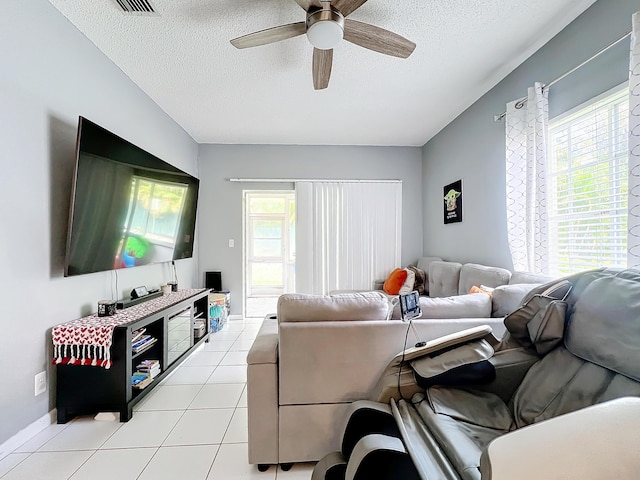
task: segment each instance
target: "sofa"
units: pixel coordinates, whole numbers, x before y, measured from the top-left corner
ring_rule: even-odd
[[[412,321],[419,339],[409,329],[408,324],[398,320],[389,320],[390,304],[388,297],[380,292],[340,293],[332,296],[293,294],[282,295],[278,300],[277,314],[266,317],[247,356],[248,430],[249,462],[263,470],[270,465],[317,461],[328,451],[338,449],[340,440],[339,425],[351,402],[367,398],[390,360],[407,345],[429,340],[480,325],[489,325],[499,338],[504,332],[502,318],[472,318],[420,319]]]
[[[312,480],[403,479],[438,480],[577,479],[636,479],[640,470],[640,456],[637,449],[640,433],[640,270],[600,270],[586,272],[536,288],[525,297],[521,307],[505,318],[506,333],[499,343],[488,327],[479,327],[430,342],[424,347],[403,350],[388,365],[368,400],[351,403],[341,434],[341,450],[327,454],[315,467]]]
[[[445,261],[438,257],[421,257],[415,266],[408,267],[425,277],[419,283],[422,287],[420,305],[423,313],[421,318],[474,318],[503,317],[517,307],[524,296],[534,287],[552,279],[548,276],[522,272],[512,272],[506,269],[473,263],[462,264],[457,262]],[[484,287],[483,291],[492,295],[480,295],[470,292],[473,287]],[[383,291],[384,280],[374,281],[374,290]],[[391,318],[400,318],[399,306],[395,308]]]

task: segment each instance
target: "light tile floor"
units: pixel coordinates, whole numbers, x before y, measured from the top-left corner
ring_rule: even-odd
[[[297,464],[287,473],[273,466],[266,472],[261,472],[247,461],[246,355],[260,327],[262,318],[249,318],[242,320],[229,320],[221,331],[211,335],[210,342],[203,345],[134,408],[133,418],[127,423],[95,420],[91,417],[79,417],[65,425],[51,425],[0,461],[0,479],[5,480],[114,480],[310,480],[313,464]]]

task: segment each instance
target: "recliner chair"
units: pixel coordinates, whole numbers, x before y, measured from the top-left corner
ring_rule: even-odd
[[[487,327],[480,327],[429,342],[423,348],[410,348],[399,354],[389,365],[369,400],[352,403],[342,438],[342,451],[326,455],[315,467],[312,480],[414,479],[431,480],[573,479],[640,478],[640,350],[640,271],[600,269],[569,277],[564,281],[543,286],[531,292],[518,310],[504,319],[508,334],[498,343]]]

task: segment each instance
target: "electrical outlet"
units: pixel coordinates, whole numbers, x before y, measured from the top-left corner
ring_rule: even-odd
[[[35,396],[37,396],[45,392],[47,387],[46,384],[46,371],[43,371],[35,375],[35,380],[34,384],[35,390]]]
[[[229,239],[228,244],[230,248],[234,248],[235,244],[234,240],[233,239]]]

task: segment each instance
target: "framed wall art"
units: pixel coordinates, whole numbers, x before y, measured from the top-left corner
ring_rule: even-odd
[[[462,222],[462,208],[463,204],[462,189],[462,181],[461,179],[445,186],[444,186],[443,190],[444,224],[446,224]]]

